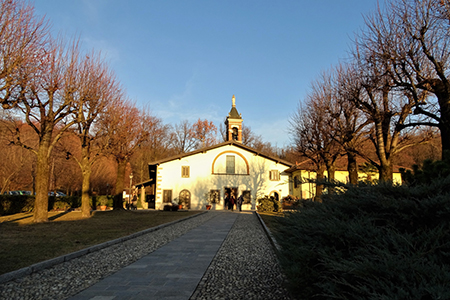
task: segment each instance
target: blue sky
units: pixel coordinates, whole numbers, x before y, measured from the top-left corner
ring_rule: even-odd
[[[364,25],[363,16],[377,8],[377,0],[306,0],[288,1],[240,0],[236,1],[194,0],[177,1],[167,0],[34,0],[36,13],[41,16],[46,15],[53,25],[53,30],[69,37],[79,36],[86,50],[94,49],[102,52],[126,90],[129,97],[140,107],[145,107],[168,124],[176,124],[183,120],[195,121],[199,118],[213,121],[218,127],[230,110],[232,94],[236,95],[236,105],[244,120],[244,124],[250,127],[266,141],[280,147],[290,145],[289,119],[298,104],[308,92],[311,83],[320,73],[346,58],[355,32]]]

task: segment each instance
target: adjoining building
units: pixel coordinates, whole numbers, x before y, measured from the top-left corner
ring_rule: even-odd
[[[312,161],[308,159],[302,162],[295,164],[284,172],[289,174],[290,182],[290,194],[295,198],[302,200],[307,200],[314,199],[316,192],[316,185],[314,181],[317,177],[316,169]],[[345,163],[341,161],[346,159],[342,158],[337,167],[335,173],[335,180],[344,183],[349,183],[349,172],[346,170]],[[358,181],[374,182],[379,179],[379,174],[376,169],[369,171],[358,171]],[[393,182],[397,185],[402,183],[401,173],[396,166],[393,175]],[[328,172],[326,170],[323,177],[328,178]]]

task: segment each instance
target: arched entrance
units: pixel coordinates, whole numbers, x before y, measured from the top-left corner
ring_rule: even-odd
[[[274,197],[276,201],[279,201],[280,199],[279,193],[277,191],[273,191],[270,193],[271,194],[269,195]]]
[[[187,190],[185,189],[181,191],[179,195],[179,199],[183,204],[183,208],[186,209],[190,209],[191,203],[191,193]]]
[[[235,200],[236,201],[238,193],[238,188],[236,187],[224,187],[224,200],[228,194],[228,199],[232,197],[230,196],[233,196]],[[224,208],[225,210],[228,209],[228,201],[224,201]]]

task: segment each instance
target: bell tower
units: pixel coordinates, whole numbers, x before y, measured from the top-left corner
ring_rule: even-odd
[[[232,141],[242,143],[242,119],[241,114],[239,114],[236,108],[235,100],[235,96],[233,94],[232,99],[232,107],[227,117],[225,123],[227,137],[226,135],[226,141]]]

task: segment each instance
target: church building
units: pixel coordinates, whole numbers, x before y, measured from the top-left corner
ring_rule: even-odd
[[[262,153],[252,148],[242,144],[242,124],[243,120],[236,107],[235,98],[233,94],[231,109],[225,121],[226,129],[226,138],[225,142],[168,158],[149,163],[150,179],[147,183],[153,191],[154,196],[148,208],[163,209],[164,205],[182,202],[183,208],[188,209],[200,210],[209,207],[216,210],[226,210],[224,200],[226,195],[232,195],[236,198],[243,194],[244,202],[242,209],[246,210],[255,209],[257,198],[268,195],[281,199],[289,194],[290,190],[289,175],[285,171],[293,166],[290,162]]]

